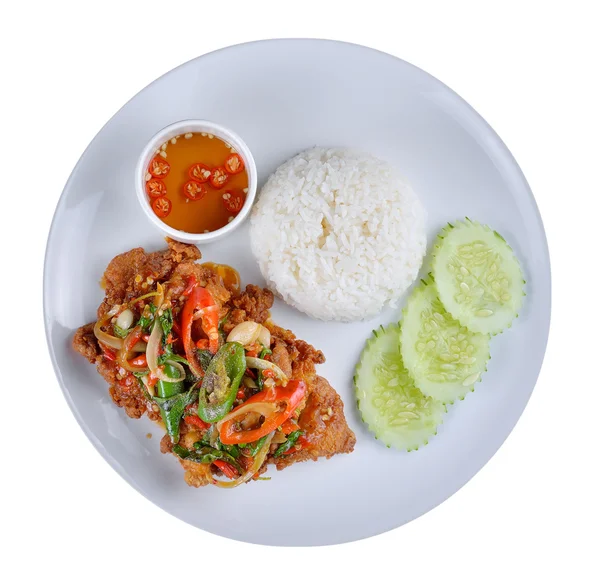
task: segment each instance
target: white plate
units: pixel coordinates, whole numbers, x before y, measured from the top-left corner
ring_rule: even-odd
[[[497,135],[461,98],[428,74],[392,56],[355,45],[315,40],[276,40],[241,45],[214,52],[187,63],[155,81],[124,106],[96,136],[73,171],[60,200],[49,237],[45,270],[44,308],[48,342],[58,379],[76,418],[99,452],[138,491],[168,512],[204,530],[243,541],[279,545],[318,545],[345,542],[374,535],[401,525],[430,510],[458,490],[489,460],[511,431],[530,397],[543,360],[550,318],[550,267],[543,226],[532,195],[518,166]],[[131,420],[110,401],[106,384],[93,367],[71,349],[71,337],[78,326],[93,320],[103,294],[97,282],[114,255],[139,245],[153,251],[164,246],[161,236],[142,214],[135,196],[134,165],[146,141],[163,126],[186,117],[211,119],[237,131],[253,151],[259,171],[259,187],[281,161],[313,145],[358,147],[395,163],[408,178],[428,209],[428,242],[445,222],[467,216],[490,224],[510,241],[525,269],[528,293],[522,313],[511,329],[492,341],[492,361],[481,385],[460,404],[451,408],[441,429],[427,447],[409,455],[386,449],[367,432],[357,413],[351,382],[355,362],[372,328],[398,319],[399,311],[389,309],[371,321],[353,324],[326,324],[312,320],[278,301],[273,310],[275,320],[323,350],[328,360],[319,370],[342,396],[348,421],[358,437],[355,453],[293,466],[283,472],[271,471],[272,481],[260,481],[231,491],[208,487],[198,490],[186,486],[177,460],[159,453],[160,430],[148,420]],[[206,259],[237,266],[245,283],[264,282],[249,250],[247,224],[230,237],[201,249]]]

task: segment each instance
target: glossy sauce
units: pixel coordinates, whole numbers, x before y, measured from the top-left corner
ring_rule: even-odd
[[[241,282],[239,274],[235,269],[228,265],[224,264],[219,264],[211,262],[207,262],[202,264],[203,267],[209,269],[219,277],[220,281],[219,283],[231,291],[239,292],[240,288],[240,282]]]
[[[166,177],[160,177],[166,187],[165,197],[171,202],[171,208],[166,217],[159,215],[164,223],[176,229],[190,233],[201,233],[214,231],[222,228],[238,214],[227,209],[224,203],[223,195],[235,193],[245,198],[248,186],[248,177],[245,169],[237,174],[228,174],[228,179],[225,185],[219,189],[211,185],[210,181],[202,183],[208,192],[200,200],[192,200],[184,194],[184,186],[190,179],[189,170],[195,163],[201,163],[212,169],[225,166],[225,162],[236,150],[215,136],[203,135],[199,133],[190,133],[171,139],[161,149],[167,156],[156,154],[156,160],[169,162],[170,169]],[[151,206],[156,199],[148,198]],[[153,178],[147,173],[146,180]]]

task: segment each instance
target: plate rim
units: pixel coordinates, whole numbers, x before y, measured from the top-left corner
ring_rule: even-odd
[[[357,541],[392,531],[425,515],[455,495],[477,474],[489,463],[511,434],[524,412],[537,385],[545,361],[552,319],[552,269],[547,237],[542,217],[533,192],[520,166],[510,150],[491,125],[461,96],[438,78],[417,66],[399,57],[378,49],[356,43],[326,38],[295,37],[271,38],[238,43],[219,48],[192,58],[167,71],[146,85],[125,102],[99,129],[83,151],[69,175],[56,204],[48,232],[44,256],[43,281],[42,291],[45,338],[54,372],[64,398],[77,422],[87,438],[102,457],[126,482],[155,506],[189,525],[216,536],[257,545],[272,545],[261,542],[253,542],[231,535],[224,535],[190,522],[182,515],[177,514],[164,507],[146,492],[127,471],[113,457],[90,429],[73,402],[61,372],[51,338],[49,313],[51,277],[47,268],[53,242],[57,235],[56,226],[58,217],[66,203],[66,194],[86,155],[112,121],[133,101],[148,89],[188,65],[216,53],[239,50],[244,47],[257,44],[272,45],[291,43],[315,43],[345,45],[359,50],[377,54],[382,58],[394,59],[436,83],[468,109],[470,114],[474,116],[498,142],[507,158],[523,183],[524,191],[520,196],[527,195],[539,227],[543,252],[543,268],[547,276],[547,309],[543,334],[543,341],[540,345],[541,355],[536,374],[522,409],[504,438],[491,454],[484,464],[471,473],[458,488],[442,499],[426,506],[425,510],[414,515],[409,514],[409,518],[399,525],[369,533],[363,536],[348,538],[334,542],[308,544],[278,544],[282,547],[306,547],[335,545]]]

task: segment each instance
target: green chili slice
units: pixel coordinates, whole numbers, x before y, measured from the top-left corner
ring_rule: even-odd
[[[207,350],[199,350],[197,351],[198,355],[198,359],[204,371],[206,371],[208,368],[213,358],[213,355]]]
[[[183,381],[175,382],[167,382],[160,380],[156,384],[157,393],[159,398],[169,398],[184,391]],[[175,378],[179,377],[180,373],[175,367],[169,364],[164,364],[164,372],[168,377]]]
[[[208,423],[215,423],[224,417],[231,409],[241,380],[246,368],[245,350],[241,344],[233,342],[224,344],[211,361],[207,369],[200,388],[198,414],[201,419]]]
[[[259,356],[260,359],[264,359],[266,355],[272,354],[272,352],[269,348],[263,347],[263,348],[260,353]]]

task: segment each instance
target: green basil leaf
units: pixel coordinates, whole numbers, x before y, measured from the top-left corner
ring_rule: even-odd
[[[164,352],[158,356],[157,361],[158,365],[164,365],[168,359],[170,361],[173,355],[171,345],[166,345],[164,348]]]
[[[185,358],[178,355],[174,353],[172,353],[172,348],[171,350],[171,355],[169,359],[169,360],[178,362],[190,367],[189,363]],[[167,346],[171,347],[171,344]]]
[[[193,451],[186,449],[178,444],[173,446],[173,452],[182,459],[203,464],[210,464],[217,460],[223,460],[233,465],[241,474],[243,471],[237,460],[227,453],[207,446],[203,446]]]
[[[163,312],[159,317],[159,321],[164,334],[163,338],[166,339],[170,332],[173,326],[173,317],[171,308],[167,308],[169,309],[163,311]]]
[[[184,459],[188,458],[191,454],[191,451],[183,447],[178,444],[174,444],[172,448],[173,452],[180,458]]]
[[[203,440],[199,440],[201,441],[198,441],[193,444],[193,448],[197,450],[198,449],[200,449],[204,447],[211,447],[210,442]]]
[[[217,436],[214,447],[218,450],[222,450],[228,453],[235,458],[238,458],[240,455],[240,450],[239,446],[234,444],[232,445],[227,445],[222,443],[218,435]]]
[[[297,430],[289,434],[285,442],[280,445],[277,449],[274,454],[275,457],[278,457],[282,455],[295,445],[300,436],[305,433],[301,430]]]
[[[180,393],[167,398],[154,397],[153,401],[159,406],[164,423],[168,434],[174,443],[179,442],[180,430],[180,423],[183,416],[185,408],[198,399],[198,389],[193,387],[186,393]]]
[[[264,444],[268,436],[264,436],[257,441],[251,444],[250,445],[249,450],[252,457],[255,457],[258,453]]]
[[[151,303],[147,304],[137,324],[146,332],[149,332],[150,327],[154,319],[154,315],[158,307]]]

